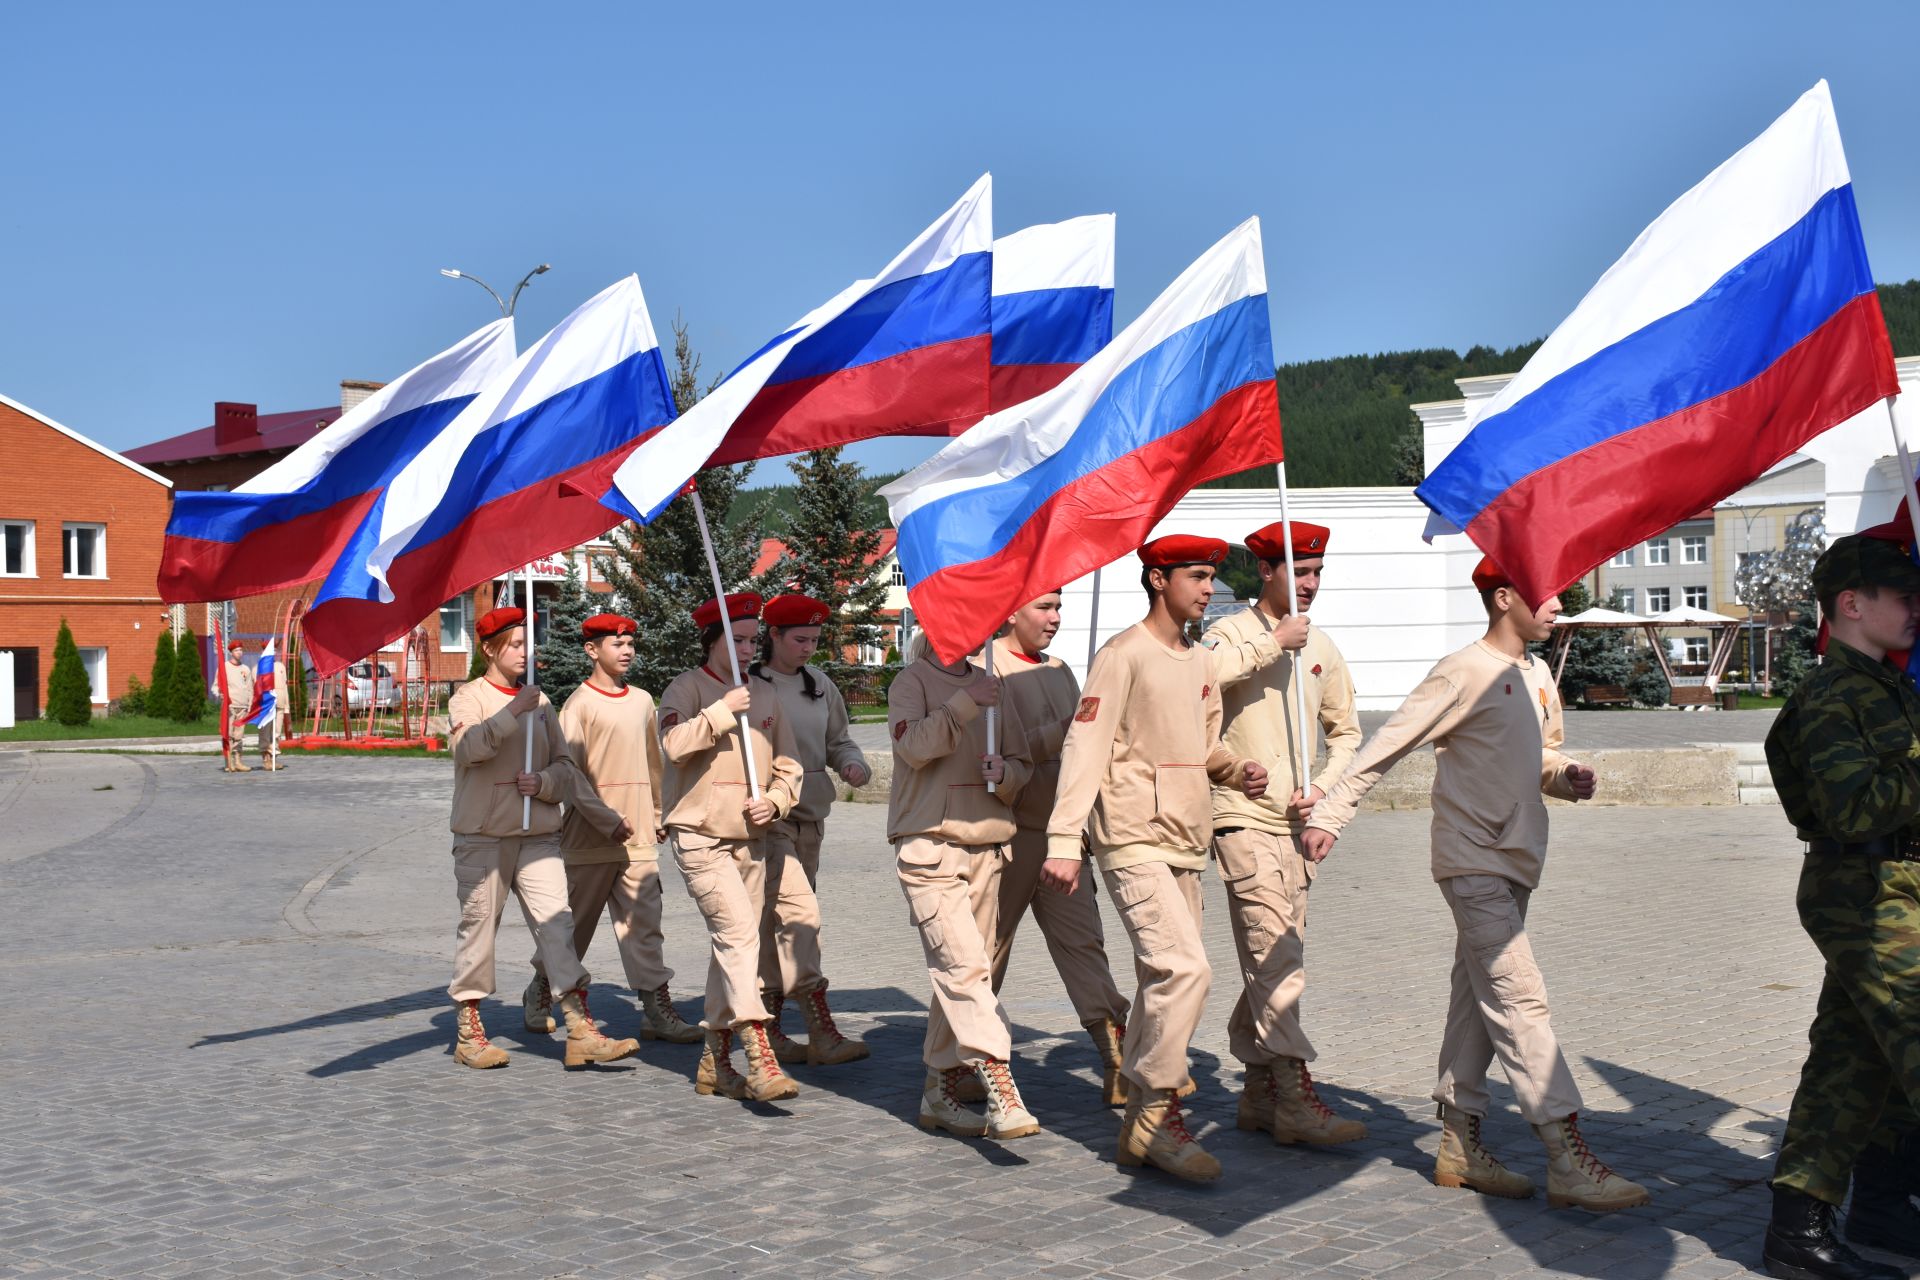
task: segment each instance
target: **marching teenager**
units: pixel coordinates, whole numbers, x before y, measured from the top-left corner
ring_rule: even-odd
[[[582,648],[594,667],[559,712],[560,729],[576,762],[604,806],[569,803],[561,831],[576,955],[585,957],[603,911],[611,921],[625,976],[641,1007],[640,1039],[686,1044],[702,1041],[702,1032],[679,1017],[670,994],[671,969],[665,964],[658,845],[665,837],[661,807],[662,766],[653,698],[644,690],[625,683],[633,657],[637,625],[632,618],[602,613],[586,619],[581,628]],[[530,1032],[552,1031],[550,984],[536,955],[534,979],[523,995],[524,1022]],[[603,811],[618,816],[627,834],[595,824]]]
[[[1255,800],[1266,792],[1266,770],[1256,761],[1236,759],[1221,740],[1222,703],[1208,653],[1190,640],[1186,631],[1204,615],[1226,542],[1176,534],[1141,546],[1142,584],[1151,602],[1145,619],[1108,640],[1096,656],[1064,744],[1057,798],[1048,827],[1048,856],[1040,874],[1045,885],[1071,894],[1078,888],[1084,845],[1092,854],[1133,946],[1139,987],[1122,1048],[1127,1097],[1116,1147],[1121,1165],[1151,1164],[1184,1179],[1205,1183],[1218,1178],[1222,1166],[1188,1133],[1179,1097],[1188,1080],[1188,1050],[1204,1008],[1211,975],[1203,944],[1201,876],[1212,836],[1212,784],[1237,786]]]
[[[1505,1167],[1482,1143],[1482,1124],[1490,1103],[1486,1075],[1496,1055],[1505,1069],[1520,1110],[1546,1149],[1549,1206],[1608,1212],[1649,1203],[1646,1189],[1614,1172],[1591,1152],[1577,1122],[1582,1100],[1550,1023],[1546,989],[1526,931],[1527,907],[1543,871],[1549,825],[1542,793],[1571,801],[1590,799],[1598,788],[1595,771],[1563,754],[1563,711],[1553,677],[1528,646],[1548,638],[1560,609],[1557,597],[1532,608],[1490,556],[1472,574],[1489,622],[1484,637],[1441,660],[1359,752],[1345,776],[1316,804],[1302,839],[1308,858],[1324,860],[1368,791],[1402,758],[1430,742],[1435,747],[1436,773],[1431,796],[1432,873],[1454,917],[1458,936],[1451,974],[1451,997],[1434,1093],[1444,1129],[1433,1181],[1506,1198],[1529,1198],[1536,1188],[1530,1179]]]
[[[702,665],[675,677],[662,694],[658,723],[666,776],[662,804],[673,855],[709,931],[711,948],[703,1024],[706,1047],[696,1075],[696,1092],[765,1102],[795,1096],[799,1089],[774,1057],[759,989],[759,948],[769,828],[793,809],[799,795],[801,772],[790,728],[782,717],[777,696],[763,681],[734,686],[719,673],[729,671],[727,645],[743,668],[751,661],[757,638],[760,596],[742,592],[704,603],[692,612],[706,657]],[[746,716],[759,797],[752,794],[740,729],[740,717]],[[743,1048],[747,1071],[743,1077],[732,1065],[732,1047],[736,1039]]]
[[[1000,681],[967,658],[951,664],[938,660],[922,632],[912,641],[913,659],[888,689],[889,725],[895,760],[889,799],[888,836],[897,853],[896,871],[924,951],[932,989],[922,1056],[927,1069],[918,1118],[919,1126],[967,1137],[1017,1138],[1039,1132],[1040,1125],[1025,1107],[1010,1071],[1010,1024],[993,988],[990,950],[996,931],[999,883],[1016,829],[1012,809],[1031,773],[1022,723],[1001,695]],[[985,1116],[964,1107],[959,1094],[962,1080],[976,1072],[985,1091]],[[987,751],[986,712],[998,707],[1000,751]]]
[[[1200,643],[1210,651],[1223,698],[1225,744],[1238,757],[1263,761],[1270,771],[1267,795],[1251,801],[1236,788],[1215,786],[1213,852],[1227,895],[1229,918],[1244,982],[1228,1022],[1231,1051],[1247,1069],[1236,1122],[1242,1130],[1265,1130],[1280,1144],[1340,1145],[1366,1136],[1364,1123],[1336,1115],[1319,1097],[1307,1064],[1317,1056],[1301,1025],[1300,1002],[1305,985],[1304,924],[1315,865],[1301,849],[1300,833],[1316,802],[1343,773],[1362,741],[1351,678],[1340,651],[1321,629],[1309,625],[1308,613],[1318,592],[1330,534],[1325,527],[1296,521],[1289,526],[1278,521],[1248,535],[1244,544],[1257,560],[1263,588],[1254,605],[1210,627]],[[1312,746],[1320,730],[1327,736],[1328,761],[1313,775]],[[1292,551],[1292,600],[1286,565]]]
[[[866,1043],[841,1035],[829,1007],[821,951],[822,918],[816,895],[825,822],[836,794],[829,770],[853,787],[864,785],[872,775],[864,755],[852,739],[848,709],[841,691],[811,663],[829,612],[824,602],[792,593],[767,601],[760,618],[766,629],[765,656],[749,669],[754,681],[771,686],[792,736],[803,775],[798,803],[769,831],[760,948],[761,997],[769,1013],[768,1032],[779,1060],[831,1066],[868,1058]],[[800,1005],[808,1029],[805,1046],[786,1037],[779,1019],[788,996]]]
[[[529,661],[525,614],[520,608],[492,609],[478,620],[475,631],[487,662],[486,674],[456,690],[449,703],[451,753],[455,765],[451,829],[460,918],[456,937],[455,970],[448,994],[455,1003],[457,1030],[455,1061],[478,1070],[507,1066],[509,1056],[486,1038],[478,1004],[495,990],[495,943],[508,892],[517,896],[538,953],[541,968],[556,991],[567,1030],[564,1065],[569,1068],[622,1059],[638,1051],[635,1039],[609,1040],[598,1031],[586,1004],[589,977],[577,957],[560,836],[562,799],[576,805],[622,842],[632,834],[625,820],[602,805],[578,770],[544,692],[519,685]],[[525,768],[528,736],[532,736],[531,769]]]

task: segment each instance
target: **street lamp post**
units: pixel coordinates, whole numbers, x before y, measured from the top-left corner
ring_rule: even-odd
[[[520,293],[534,277],[551,270],[551,264],[542,263],[527,273],[515,287],[509,298],[503,300],[500,294],[479,277],[456,269],[442,268],[439,273],[448,278],[469,280],[486,290],[500,308],[503,316],[511,317]]]

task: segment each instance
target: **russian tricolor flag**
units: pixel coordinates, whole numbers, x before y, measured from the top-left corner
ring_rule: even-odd
[[[393,479],[330,574],[304,619],[303,632],[317,671],[327,675],[396,639],[447,599],[546,554],[592,540],[617,522],[581,478],[607,474],[645,437],[673,419],[674,406],[666,369],[637,278],[630,276],[586,302],[513,363]]]
[[[1049,391],[1112,339],[1115,269],[1115,216],[1107,213],[1030,227],[993,241],[992,262],[990,405],[995,412]]]
[[[998,625],[1023,603],[1135,550],[1185,493],[1207,480],[1283,459],[1259,222],[1251,218],[1197,260],[1129,327],[1046,394],[989,416],[924,464],[882,490],[899,533],[898,552],[915,612],[937,652],[948,662],[977,651]]]
[[[271,467],[228,492],[176,492],[168,525],[158,579],[159,596],[168,603],[228,600],[306,583],[326,574],[390,480],[488,384],[511,364],[515,355],[513,324],[503,317],[390,382]]]
[[[956,424],[976,420],[987,410],[991,332],[991,177],[987,174],[874,278],[856,282],[761,349],[670,427],[638,448],[599,491],[610,508],[642,522],[651,521],[700,468],[816,449],[884,435],[948,435]]]
[[[1503,567],[1530,601],[1542,601],[1621,549],[1667,528],[1738,490],[1806,441],[1898,390],[1893,356],[1865,251],[1849,176],[1826,81],[1820,82],[1762,134],[1667,209],[1629,248],[1518,374],[1480,413],[1468,436],[1416,491],[1436,515],[1428,534],[1463,530]]]
[[[246,723],[257,726],[264,726],[272,723],[276,714],[277,704],[275,672],[277,665],[275,653],[275,641],[270,637],[256,665],[254,688],[254,704]]]

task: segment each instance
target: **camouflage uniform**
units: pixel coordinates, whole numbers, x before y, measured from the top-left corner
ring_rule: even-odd
[[[1810,1036],[1810,1050],[1792,1106],[1772,1183],[1836,1206],[1844,1199],[1855,1160],[1870,1146],[1890,1096],[1920,1110],[1920,695],[1900,671],[1834,640],[1821,667],[1808,676],[1780,713],[1766,741],[1770,771],[1787,816],[1810,843],[1796,895],[1800,919],[1826,961],[1826,974]],[[1879,851],[1834,848],[1879,841]]]

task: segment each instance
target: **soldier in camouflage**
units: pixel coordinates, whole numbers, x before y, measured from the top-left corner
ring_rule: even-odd
[[[1815,564],[1811,580],[1832,634],[1825,660],[1787,701],[1766,741],[1769,765],[1782,805],[1808,847],[1797,894],[1799,918],[1827,963],[1805,1064],[1772,1181],[1774,1204],[1762,1256],[1774,1276],[1893,1280],[1906,1272],[1864,1260],[1833,1233],[1833,1218],[1853,1176],[1873,1178],[1877,1161],[1869,1151],[1891,1096],[1898,1116],[1920,1107],[1920,692],[1885,655],[1914,645],[1920,614],[1920,567],[1894,543],[1852,534],[1834,541]],[[1901,1232],[1896,1209],[1891,1228],[1872,1243],[1920,1256],[1920,1232]],[[1912,1215],[1912,1204],[1900,1196],[1898,1208]]]

